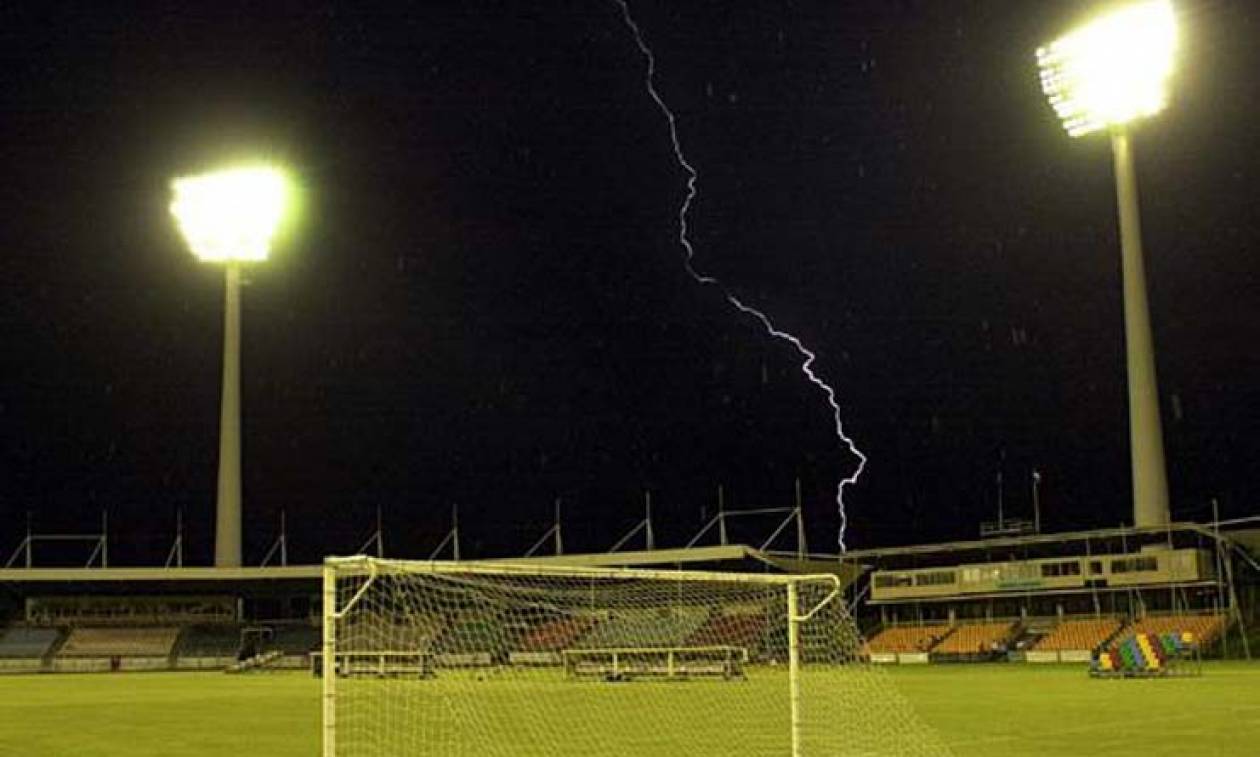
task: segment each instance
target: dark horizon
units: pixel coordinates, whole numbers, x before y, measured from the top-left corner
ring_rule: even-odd
[[[243,289],[244,561],[258,562],[287,512],[291,563],[359,547],[382,506],[393,556],[426,557],[448,528],[450,505],[458,503],[468,556],[519,554],[550,526],[553,499],[565,500],[566,548],[603,551],[642,516],[643,492],[652,491],[658,544],[681,547],[713,512],[720,483],[731,507],[787,507],[801,478],[812,550],[835,548],[835,485],[855,464],[836,441],[824,397],[801,376],[796,354],[686,275],[676,221],[686,178],[673,157],[666,122],[644,88],[644,61],[612,0],[527,8],[489,1],[410,9],[299,2],[181,6],[139,2],[111,11],[55,1],[4,11],[2,261],[0,319],[7,360],[0,400],[5,474],[0,480],[0,560],[20,543],[29,510],[36,532],[88,531],[110,510],[112,564],[161,564],[183,509],[190,565],[212,558],[222,315],[222,272],[190,256],[167,211],[171,178],[247,157],[289,165],[306,191],[302,222]],[[847,494],[850,548],[968,538],[997,514],[997,474],[1003,475],[1006,516],[1030,517],[1030,471],[1040,470],[1044,530],[1072,530],[1131,522],[1123,331],[1111,155],[1105,138],[1070,140],[1041,96],[1033,51],[1069,26],[1090,3],[903,2],[734,7],[719,3],[629,3],[657,62],[657,85],[676,117],[683,150],[700,175],[689,219],[697,269],[714,275],[816,351],[818,372],[837,392],[846,430],[871,463]],[[1206,519],[1216,497],[1224,517],[1256,514],[1260,367],[1260,230],[1252,192],[1260,167],[1253,136],[1256,9],[1241,0],[1181,3],[1182,51],[1169,110],[1134,128],[1173,520]]]

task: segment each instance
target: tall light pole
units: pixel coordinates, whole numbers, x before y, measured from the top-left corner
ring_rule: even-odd
[[[1156,114],[1166,106],[1177,44],[1176,22],[1171,0],[1151,0],[1124,5],[1037,50],[1043,89],[1070,136],[1080,137],[1102,131],[1110,132],[1114,158],[1122,259],[1134,521],[1137,527],[1161,526],[1169,523],[1168,489],[1153,347],[1142,252],[1138,198],[1132,146],[1127,126],[1131,121]]]
[[[170,209],[193,254],[202,261],[224,264],[225,290],[222,397],[220,411],[220,436],[216,504],[215,563],[217,567],[241,566],[240,362],[240,278],[242,266],[267,259],[272,239],[285,213],[289,184],[281,171],[266,166],[240,168],[176,179],[172,184],[174,196]]]

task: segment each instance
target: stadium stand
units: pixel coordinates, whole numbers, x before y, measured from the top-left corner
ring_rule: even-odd
[[[1086,619],[1068,619],[1063,621],[1032,647],[1039,651],[1092,650],[1101,646],[1113,637],[1122,627],[1121,619],[1113,618],[1090,618]]]
[[[757,646],[767,627],[767,619],[764,613],[714,613],[695,631],[686,640],[687,645],[729,645],[752,649]]]
[[[997,647],[1006,643],[1017,625],[1011,621],[1002,621],[973,624],[957,625],[954,630],[932,649],[933,653],[962,655],[979,654],[987,654],[997,651]]]
[[[372,627],[364,627],[352,623],[342,630],[342,640],[338,643],[347,651],[372,652],[410,650],[421,652],[431,651],[444,628],[440,620],[435,618],[417,618],[411,623],[388,624]],[[315,633],[310,645],[301,651],[309,651],[317,648],[321,643],[319,628],[309,627]]]
[[[236,661],[241,644],[241,628],[235,625],[216,624],[212,625],[195,625],[183,629],[175,646],[175,666],[181,669],[212,669],[223,668]]]
[[[50,651],[61,636],[61,632],[55,628],[29,627],[12,627],[0,632],[0,658],[13,659],[41,659]]]
[[[169,657],[180,631],[175,627],[145,628],[123,627],[82,627],[73,629],[57,656],[62,657]]]
[[[157,670],[171,667],[172,651],[179,634],[179,627],[74,627],[49,665],[54,672],[93,672],[111,670]]]
[[[519,645],[522,651],[533,652],[553,652],[574,645],[578,638],[589,631],[597,622],[594,617],[562,617],[543,622],[524,635]]]
[[[951,632],[952,628],[947,623],[915,626],[892,626],[886,627],[868,641],[868,650],[873,653],[904,653],[929,651]]]
[[[1202,647],[1213,643],[1225,629],[1225,617],[1220,615],[1162,615],[1158,616],[1147,616],[1134,623],[1129,630],[1135,633],[1143,633],[1156,635],[1190,633],[1192,641]],[[1118,645],[1112,644],[1113,649]]]
[[[240,647],[241,637],[240,627],[233,625],[206,625],[186,627],[181,634],[176,645],[176,654],[181,657],[235,657]]]
[[[492,617],[479,613],[467,615],[450,624],[433,644],[438,665],[463,666],[482,666],[491,664],[497,659],[505,658],[515,636],[519,635],[519,629],[507,629]]]
[[[578,647],[589,648],[678,646],[702,626],[709,614],[705,608],[676,608],[666,613],[655,610],[625,610],[612,615],[581,640]]]
[[[502,625],[485,616],[467,616],[450,625],[437,639],[434,649],[439,653],[461,653],[485,650],[505,646],[507,642],[502,629]]]
[[[303,656],[321,645],[321,630],[317,627],[303,623],[286,625],[277,625],[273,627],[273,634],[269,642],[264,645],[268,650],[277,650],[282,652],[287,656]]]

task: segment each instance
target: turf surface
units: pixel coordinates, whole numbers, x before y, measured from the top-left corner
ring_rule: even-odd
[[[895,668],[890,671],[899,688],[957,755],[1251,755],[1260,754],[1260,664],[1206,664],[1203,677],[1153,680],[1089,680],[1080,666],[970,665]],[[303,674],[226,675],[215,673],[157,673],[153,674],[0,676],[0,755],[30,756],[261,755],[311,757],[319,752],[319,682]]]

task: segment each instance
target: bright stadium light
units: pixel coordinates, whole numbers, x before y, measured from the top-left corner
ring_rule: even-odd
[[[221,402],[219,463],[216,500],[215,566],[234,567],[241,565],[240,384],[240,269],[243,264],[266,260],[272,240],[290,205],[289,183],[283,171],[267,166],[239,168],[173,180],[173,199],[169,208],[194,255],[202,261],[225,263],[225,301],[222,398]]]
[[[170,208],[194,255],[207,262],[258,261],[266,259],[275,232],[284,216],[289,192],[287,179],[279,169],[264,166],[233,169],[209,174],[176,179],[173,183],[174,198]]]
[[[1137,527],[1163,527],[1170,521],[1166,467],[1142,248],[1135,160],[1127,126],[1133,120],[1154,115],[1166,107],[1177,46],[1177,26],[1171,0],[1150,0],[1123,6],[1037,50],[1043,91],[1070,136],[1079,137],[1108,129],[1113,149],[1121,242],[1134,522]]]
[[[1100,18],[1038,50],[1042,88],[1069,134],[1078,137],[1158,113],[1166,107],[1177,44],[1177,29],[1172,5],[1169,0],[1156,0],[1126,6]]]

